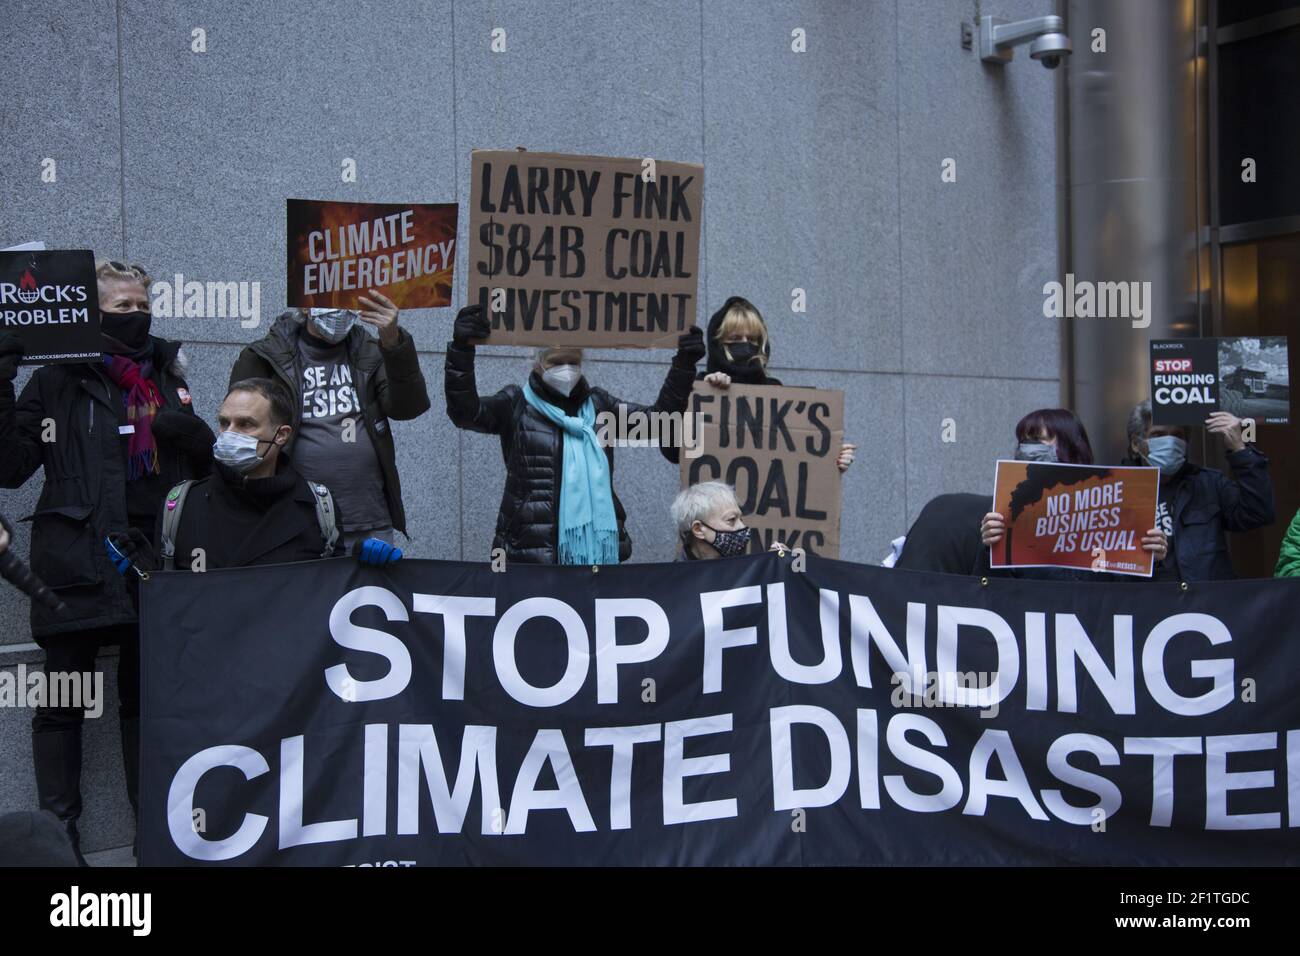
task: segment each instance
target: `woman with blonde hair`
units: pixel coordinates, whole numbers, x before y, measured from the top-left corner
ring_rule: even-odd
[[[732,296],[711,316],[705,336],[706,348],[706,369],[696,377],[719,389],[727,389],[731,384],[754,385],[783,385],[780,380],[767,373],[771,355],[771,341],[768,329],[762,315],[752,303],[740,296]],[[845,442],[836,460],[840,471],[844,472],[853,462],[856,445]],[[678,447],[663,445],[660,450],[670,462],[679,463]]]
[[[48,365],[37,368],[16,400],[13,386],[24,345],[16,336],[0,333],[0,487],[19,488],[40,468],[44,484],[32,519],[31,568],[67,605],[59,614],[33,600],[31,610],[32,634],[45,653],[45,674],[94,673],[99,647],[117,644],[120,728],[128,797],[135,810],[138,772],[139,659],[137,612],[123,578],[116,573],[102,544],[109,533],[135,527],[154,543],[156,519],[168,490],[183,479],[203,477],[210,468],[213,433],[194,413],[179,343],[152,336],[148,275],[141,266],[101,259],[96,265],[103,356],[84,363]],[[79,857],[79,838],[82,708],[40,706],[33,715],[32,749],[39,804],[62,819]]]

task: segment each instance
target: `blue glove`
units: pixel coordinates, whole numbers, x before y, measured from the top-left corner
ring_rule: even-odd
[[[110,538],[106,537],[104,541],[107,554],[112,564],[120,575],[125,575],[131,566],[131,560],[114,545]]]
[[[394,564],[402,558],[401,550],[377,538],[369,538],[358,543],[354,548],[354,552],[361,563],[374,566],[381,566]]]

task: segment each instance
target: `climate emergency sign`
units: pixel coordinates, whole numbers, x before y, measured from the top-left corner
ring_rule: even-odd
[[[688,420],[695,434],[691,452],[680,457],[682,488],[701,481],[720,480],[734,486],[745,524],[757,531],[750,550],[763,551],[776,542],[829,557],[838,557],[842,485],[836,462],[843,439],[844,398],[842,392],[798,387],[733,385],[724,390],[698,380],[691,395]]]
[[[288,199],[286,205],[289,307],[358,309],[357,299],[373,289],[382,293],[402,309],[450,306],[455,258],[458,207],[454,204],[336,202]]]
[[[1283,676],[1300,668],[1294,623],[1300,580],[1241,581],[1177,587],[1110,583],[1062,585],[926,574],[771,553],[717,561],[585,568],[408,561],[381,571],[344,559],[258,568],[156,574],[142,588],[143,725],[140,850],[148,865],[755,864],[1300,863],[1300,700]]]
[[[65,251],[28,251],[0,252],[0,331],[17,335],[24,345],[23,364],[52,364],[84,362],[102,355],[98,295],[93,252],[85,250]]]
[[[1155,526],[1159,477],[1158,469],[1140,467],[1108,467],[998,460],[995,473],[994,511],[1002,515],[1007,527],[1003,541],[990,549],[990,567],[999,568],[1055,566],[1150,577],[1153,570],[1153,555],[1142,548],[1142,537]]]
[[[488,343],[604,347],[670,347],[696,320],[704,171],[701,165],[654,160],[508,151],[472,151],[469,301],[481,304],[493,323]]]

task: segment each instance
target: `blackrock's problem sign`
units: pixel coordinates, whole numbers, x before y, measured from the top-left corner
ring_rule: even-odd
[[[838,557],[842,482],[836,462],[843,439],[844,393],[800,387],[734,385],[723,391],[697,381],[689,405],[698,443],[696,456],[681,456],[682,488],[701,481],[721,480],[734,486],[745,523],[759,532],[753,550],[764,550],[776,541],[827,557]]]
[[[695,322],[703,190],[703,166],[650,159],[616,158],[528,152],[474,150],[472,156],[469,301],[481,304],[493,323],[490,343],[592,347],[670,347]]]
[[[93,253],[87,250],[59,251],[28,251],[0,252],[0,330],[18,335],[24,345],[23,364],[51,364],[83,362],[101,355],[99,308]]]

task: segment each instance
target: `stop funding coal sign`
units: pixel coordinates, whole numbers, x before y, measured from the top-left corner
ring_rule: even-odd
[[[24,345],[23,364],[77,363],[96,358],[102,354],[97,290],[93,253],[85,250],[71,251],[28,251],[0,252],[0,331],[17,335]]]

